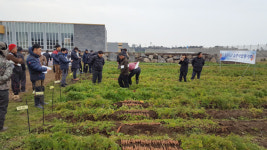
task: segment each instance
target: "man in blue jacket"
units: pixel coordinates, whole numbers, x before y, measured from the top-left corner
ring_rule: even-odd
[[[37,107],[43,109],[42,105],[47,104],[45,103],[44,102],[44,93],[43,95],[44,89],[44,82],[45,76],[44,72],[49,71],[46,67],[42,67],[41,62],[40,64],[39,58],[41,55],[41,48],[39,44],[34,44],[33,46],[29,48],[29,53],[31,54],[27,57],[27,61],[26,61],[29,71],[30,75],[30,79],[35,90],[35,98],[34,96],[35,107]]]
[[[65,87],[67,85],[66,82],[66,78],[68,74],[69,67],[69,63],[73,61],[72,60],[70,61],[68,60],[66,56],[67,50],[66,48],[62,48],[61,50],[62,51],[58,53],[59,59],[60,68],[62,72],[62,74],[61,87]]]

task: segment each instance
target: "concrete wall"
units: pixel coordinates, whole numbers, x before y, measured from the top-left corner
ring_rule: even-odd
[[[118,52],[119,47],[118,44],[120,43],[116,42],[108,42],[107,45],[107,52]],[[125,48],[129,51],[127,52],[132,52],[132,50],[129,46],[128,43],[122,43],[122,48]]]
[[[106,31],[105,25],[85,25],[75,24],[74,27],[74,46],[78,47],[80,50],[84,51],[85,49],[97,51],[102,50],[102,51],[106,51],[107,46],[107,42]]]

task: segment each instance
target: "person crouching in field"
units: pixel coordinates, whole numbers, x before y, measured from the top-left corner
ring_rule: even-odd
[[[7,127],[4,127],[5,116],[7,112],[7,109],[9,101],[9,91],[10,79],[12,75],[14,66],[14,64],[12,61],[8,61],[6,58],[6,51],[7,47],[6,43],[2,42],[0,42],[0,132],[7,130]]]
[[[139,62],[134,62],[136,63],[129,63],[129,71],[130,73],[128,79],[129,84],[132,85],[132,81],[131,79],[135,74],[136,76],[136,84],[140,83],[139,82],[139,76],[141,72],[141,68],[139,66]]]
[[[98,54],[93,56],[94,57],[90,60],[89,64],[93,65],[92,66],[93,73],[93,77],[92,81],[95,85],[97,79],[98,79],[98,83],[101,83],[102,79],[102,73],[103,67],[105,63],[105,61],[103,57],[103,51],[98,51]]]
[[[13,73],[11,77],[11,80],[12,90],[14,94],[13,99],[15,101],[20,102],[22,101],[20,97],[19,98],[20,89],[20,85],[22,70],[21,64],[25,63],[24,62],[22,58],[18,58],[17,53],[17,46],[15,44],[11,44],[10,43],[9,48],[10,53],[6,56],[7,60],[9,60],[13,61],[15,66],[14,65]]]
[[[128,61],[126,57],[123,53],[120,53],[119,56],[120,61],[119,65],[119,69],[121,70],[120,76],[119,76],[118,80],[120,87],[125,88],[129,88],[128,78],[129,74],[129,70]]]
[[[180,83],[182,80],[182,78],[184,78],[184,82],[187,82],[186,77],[188,72],[188,68],[189,60],[186,55],[182,55],[182,57],[180,59],[179,64],[181,65],[180,70],[180,74],[179,79]]]
[[[197,74],[197,78],[200,79],[201,72],[203,67],[205,63],[205,61],[202,57],[202,52],[200,52],[197,54],[197,58],[196,56],[192,61],[193,71],[192,75],[191,80],[194,80],[196,74]]]
[[[66,78],[68,74],[69,67],[69,63],[73,61],[72,60],[70,61],[68,60],[66,56],[67,50],[66,48],[62,48],[61,50],[62,51],[58,53],[59,59],[60,68],[62,72],[62,74],[61,87],[65,87],[67,85],[66,80]]]
[[[35,91],[35,98],[34,96],[35,107],[43,109],[42,105],[43,105],[47,104],[44,101],[44,93],[43,95],[44,89],[44,82],[45,76],[44,72],[49,71],[51,71],[45,67],[42,67],[39,58],[41,55],[41,48],[39,44],[34,44],[33,46],[29,48],[29,52],[30,54],[27,58],[27,64],[29,71],[30,75],[30,79],[32,83],[33,87],[33,88]]]

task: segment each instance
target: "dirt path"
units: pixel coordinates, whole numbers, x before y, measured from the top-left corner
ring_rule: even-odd
[[[29,72],[30,71],[26,70],[26,92],[32,92],[32,84],[30,80],[30,77]],[[49,71],[45,76],[46,77],[44,81],[45,86],[46,85],[52,81],[54,81],[55,75],[53,71]],[[12,95],[11,82],[10,85],[10,93],[9,91],[10,100],[12,100]],[[24,95],[22,94],[24,93],[20,93],[20,96]]]

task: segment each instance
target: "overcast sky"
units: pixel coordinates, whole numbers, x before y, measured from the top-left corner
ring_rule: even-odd
[[[127,42],[130,44],[142,44],[142,46],[149,46],[152,41],[152,45],[174,46],[199,45],[207,46],[224,45],[234,45],[267,44],[267,0],[1,0],[0,20],[15,21],[32,21],[55,22],[85,23],[100,24],[105,24],[107,30],[108,42]]]

